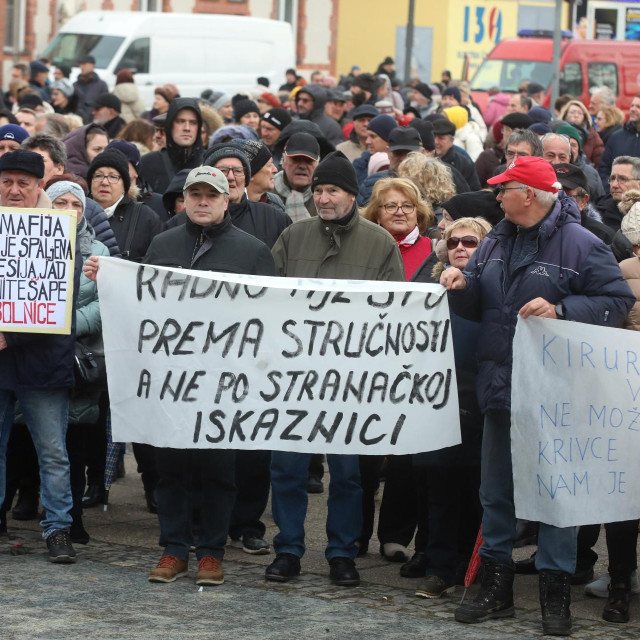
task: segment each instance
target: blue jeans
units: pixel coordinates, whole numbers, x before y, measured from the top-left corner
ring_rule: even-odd
[[[513,481],[510,434],[510,411],[488,410],[485,416],[482,449],[480,498],[483,509],[483,518],[482,523],[484,543],[480,550],[480,557],[504,564],[511,564],[513,545],[515,539],[516,521],[513,492]],[[577,543],[577,527],[560,528],[540,522],[538,537],[538,549],[536,555],[536,569],[541,570],[555,570],[572,574],[575,570]]]
[[[272,451],[271,460],[272,508],[274,520],[280,531],[273,540],[276,553],[289,553],[302,558],[305,551],[305,538],[304,521],[306,516],[308,499],[307,486],[311,454]],[[330,480],[326,528],[328,543],[325,553],[327,560],[337,557],[355,558],[357,554],[356,540],[360,537],[362,525],[362,492],[361,488],[358,455],[328,455],[327,459],[330,473]]]
[[[43,537],[47,538],[53,531],[70,528],[72,521],[70,511],[72,507],[72,498],[70,484],[70,470],[66,447],[66,437],[69,401],[68,390],[24,390],[16,391],[0,390],[0,505],[4,500],[6,485],[6,454],[9,435],[15,412],[15,400],[19,401],[37,453],[40,471],[41,489],[41,500],[46,518],[40,523],[43,529]]]

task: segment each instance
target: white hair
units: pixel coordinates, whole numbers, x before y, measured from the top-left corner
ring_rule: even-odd
[[[531,187],[534,193],[534,195],[539,204],[543,206],[548,209],[556,202],[558,197],[558,192],[555,193],[536,188]]]
[[[592,98],[596,95],[601,95],[601,97],[603,104],[611,105],[611,106],[615,105],[615,95],[609,87],[605,86],[597,86],[595,87],[591,87],[589,91],[590,95]]]

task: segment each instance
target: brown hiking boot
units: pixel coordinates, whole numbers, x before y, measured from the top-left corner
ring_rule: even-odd
[[[177,578],[187,575],[187,571],[188,567],[187,563],[173,555],[163,554],[155,568],[150,571],[149,578],[149,582],[166,583],[174,582]]]
[[[224,582],[224,576],[221,559],[209,556],[206,556],[200,559],[196,580],[196,585],[210,586],[219,585]]]

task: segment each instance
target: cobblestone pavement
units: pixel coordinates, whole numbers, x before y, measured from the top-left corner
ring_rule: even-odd
[[[131,472],[112,489],[112,505],[106,513],[96,508],[86,512],[85,521],[93,540],[86,546],[77,545],[78,563],[67,567],[49,563],[36,521],[21,523],[9,519],[10,537],[0,538],[0,640],[47,639],[173,639],[222,638],[233,640],[260,638],[295,639],[333,638],[354,640],[379,638],[520,639],[541,637],[536,577],[518,576],[516,584],[516,618],[477,625],[460,625],[453,620],[453,613],[459,601],[461,590],[452,596],[430,601],[414,597],[415,580],[400,579],[395,565],[372,553],[357,562],[364,582],[357,589],[331,586],[323,556],[324,497],[311,495],[308,523],[308,551],[303,560],[303,575],[283,585],[264,582],[264,567],[274,556],[251,556],[230,548],[225,561],[225,585],[201,589],[194,584],[195,560],[191,564],[191,575],[166,586],[147,582],[147,573],[159,558],[157,519],[144,511],[138,476]],[[574,638],[640,639],[640,618],[634,596],[632,621],[626,625],[611,625],[599,618],[605,600],[584,598],[581,586],[573,589]],[[274,523],[267,517],[267,540],[274,534]],[[599,571],[606,556],[601,543]],[[523,558],[531,549],[518,551]]]

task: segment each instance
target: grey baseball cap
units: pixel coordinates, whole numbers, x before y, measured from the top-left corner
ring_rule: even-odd
[[[185,191],[191,186],[195,184],[204,183],[210,185],[220,193],[229,195],[229,187],[227,179],[223,173],[218,169],[208,166],[200,166],[191,170],[186,179],[184,184],[183,191]]]

